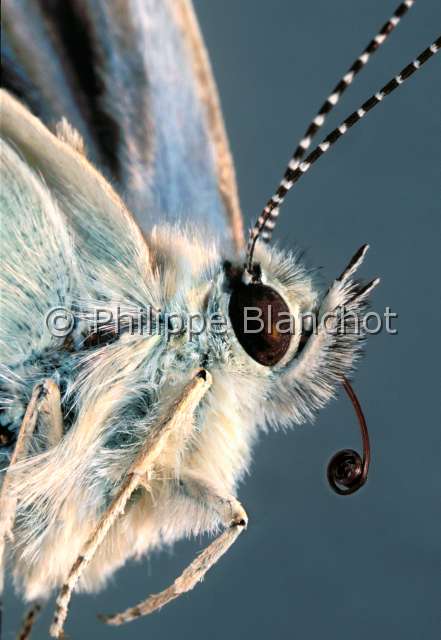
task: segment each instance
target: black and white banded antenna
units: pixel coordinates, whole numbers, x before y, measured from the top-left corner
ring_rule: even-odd
[[[390,19],[386,22],[353,63],[339,81],[320,108],[316,115],[309,125],[292,156],[288,166],[293,171],[297,169],[304,155],[311,144],[313,138],[324,124],[327,116],[337,104],[345,91],[352,83],[355,77],[366,65],[372,56],[384,42],[416,0],[405,0],[398,7]],[[263,227],[261,215],[253,228],[262,240],[270,241],[278,212],[278,207],[272,209]]]
[[[279,207],[288,192],[319,158],[327,152],[331,146],[378,104],[402,84],[419,69],[434,55],[441,49],[441,35],[413,61],[409,64],[397,75],[386,84],[376,93],[363,103],[360,108],[352,113],[336,128],[293,170],[289,164],[276,191],[267,204],[251,231],[247,249],[245,268],[252,278],[257,277],[253,268],[253,256],[256,243],[259,238],[265,239],[263,232],[271,217],[270,228],[274,228]]]
[[[334,88],[319,110],[317,114],[308,127],[305,133],[293,155],[290,164],[290,168],[294,170],[296,169],[311,143],[312,139],[323,125],[327,116],[337,104],[345,91],[352,83],[354,79],[366,65],[372,56],[379,48],[399,23],[401,19],[414,4],[415,0],[405,0],[398,7],[390,19],[386,22],[375,36],[350,67]]]

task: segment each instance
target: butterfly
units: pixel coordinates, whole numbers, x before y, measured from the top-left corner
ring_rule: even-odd
[[[363,284],[354,277],[367,252],[367,244],[360,248],[325,292],[320,289],[313,274],[297,255],[268,245],[287,193],[338,140],[439,51],[441,40],[435,41],[309,152],[313,139],[340,98],[414,2],[405,0],[353,63],[313,119],[290,160],[280,183],[245,239],[231,155],[207,54],[189,1],[120,3],[93,1],[86,3],[4,3],[2,122],[2,285],[1,454],[4,467],[0,498],[0,551],[3,571],[6,546],[17,588],[28,602],[40,602],[59,589],[51,636],[61,638],[73,590],[96,591],[127,561],[187,536],[207,532],[217,536],[171,586],[124,612],[103,618],[106,623],[117,625],[152,612],[194,587],[246,529],[249,517],[236,496],[236,487],[249,465],[256,435],[263,426],[307,422],[344,386],[357,411],[364,440],[364,458],[347,451],[337,456],[329,470],[330,483],[339,493],[351,493],[365,482],[369,464],[369,446],[364,416],[349,381],[364,342],[363,322],[368,298],[379,279]],[[195,318],[205,326],[192,332]]]

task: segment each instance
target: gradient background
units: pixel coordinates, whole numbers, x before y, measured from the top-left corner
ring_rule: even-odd
[[[372,248],[361,274],[367,278],[380,274],[382,283],[373,297],[373,308],[381,313],[387,305],[399,314],[396,337],[384,334],[370,337],[367,354],[354,380],[369,423],[374,457],[368,486],[350,498],[337,497],[328,487],[324,476],[327,460],[339,448],[360,447],[357,422],[348,400],[343,396],[320,413],[315,425],[264,436],[256,449],[252,473],[238,491],[251,519],[249,529],[196,590],[156,614],[119,629],[105,627],[96,621],[95,613],[121,610],[169,584],[208,540],[181,542],[172,550],[121,570],[105,592],[96,596],[75,596],[66,632],[74,640],[85,638],[227,640],[289,638],[436,640],[441,636],[441,511],[439,351],[440,204],[441,54],[370,114],[315,166],[288,197],[275,238],[283,246],[305,248],[308,263],[322,266],[324,279],[332,280],[357,248],[367,240]],[[217,78],[236,164],[243,210],[247,220],[254,219],[278,182],[285,163],[312,116],[347,67],[396,7],[397,0],[306,1],[196,0],[196,6]],[[427,0],[416,5],[350,89],[330,122],[336,125],[436,38],[441,24],[440,0]],[[14,638],[22,608],[7,590],[4,640]],[[48,612],[35,630],[34,638],[47,638]]]

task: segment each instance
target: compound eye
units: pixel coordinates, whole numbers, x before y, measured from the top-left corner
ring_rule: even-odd
[[[260,364],[266,366],[274,366],[281,360],[288,350],[291,341],[289,308],[281,296],[271,287],[258,283],[245,284],[237,283],[232,292],[229,304],[229,316],[236,337],[247,354]]]

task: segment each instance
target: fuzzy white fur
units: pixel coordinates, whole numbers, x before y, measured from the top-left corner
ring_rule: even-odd
[[[206,366],[214,380],[200,408],[191,441],[183,446],[179,431],[170,441],[155,469],[150,492],[138,491],[124,515],[116,522],[80,581],[80,589],[91,591],[102,587],[108,577],[130,557],[139,556],[182,537],[218,528],[217,516],[183,490],[179,481],[188,475],[197,476],[224,495],[235,494],[237,484],[249,466],[258,429],[268,424],[286,425],[308,419],[333,396],[343,374],[350,374],[359,351],[360,335],[322,332],[312,337],[298,359],[291,351],[288,359],[272,369],[255,363],[242,349],[230,327],[225,336],[204,334],[189,342],[185,336],[173,336],[167,343],[162,336],[123,335],[115,343],[92,349],[68,349],[62,339],[51,336],[43,320],[50,307],[76,304],[146,306],[180,313],[217,311],[228,317],[229,294],[225,289],[224,260],[213,238],[201,238],[195,229],[158,226],[145,238],[117,194],[84,157],[77,137],[65,127],[60,141],[14,99],[2,93],[2,182],[1,205],[2,303],[1,307],[3,408],[17,430],[36,381],[49,376],[62,386],[64,408],[69,406],[68,429],[59,444],[45,451],[36,450],[11,472],[18,508],[11,558],[16,586],[27,599],[43,598],[64,581],[69,570],[156,421],[160,419],[197,367]],[[294,255],[259,247],[256,254],[266,283],[275,288],[287,302],[295,318],[305,311],[325,312],[349,301],[355,293],[352,281],[335,282],[322,303],[312,276]],[[348,303],[357,314],[363,313],[363,300]]]

